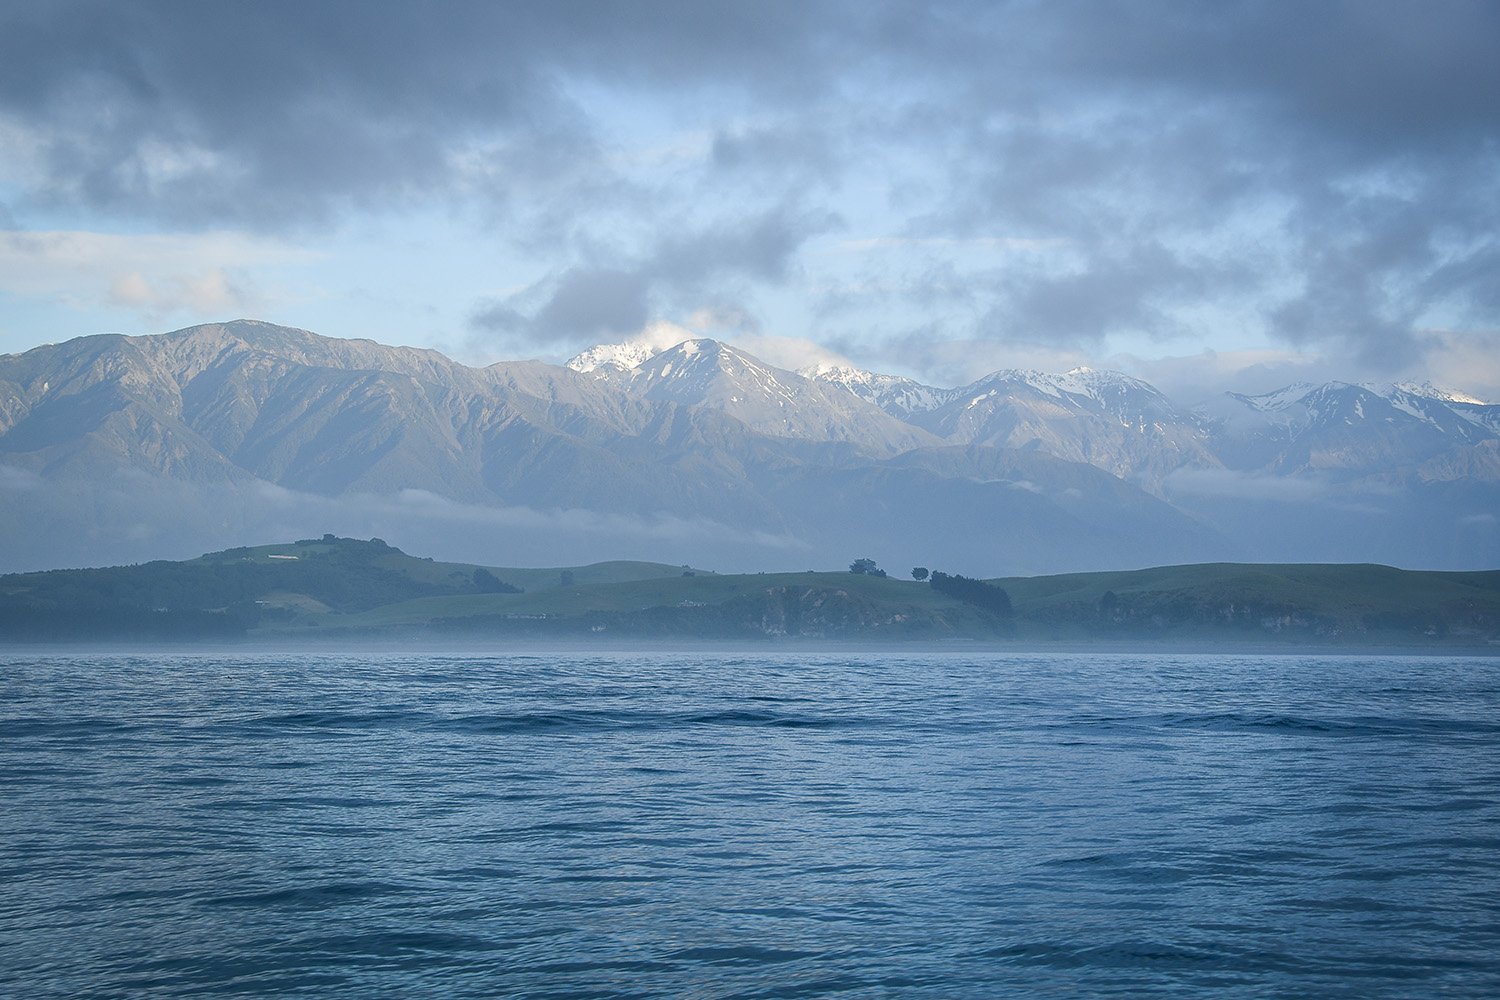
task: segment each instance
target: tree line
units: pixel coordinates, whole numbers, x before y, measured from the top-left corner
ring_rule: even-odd
[[[1004,588],[984,581],[938,571],[930,571],[924,567],[915,567],[911,572],[912,578],[918,582],[928,580],[931,587],[941,593],[974,606],[1003,618],[1012,618],[1014,613],[1010,598]],[[867,558],[853,560],[849,569],[852,574],[885,577],[887,573],[878,567],[874,560]]]

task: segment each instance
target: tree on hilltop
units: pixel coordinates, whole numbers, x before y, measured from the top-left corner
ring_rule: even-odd
[[[1001,587],[982,581],[935,571],[931,575],[930,587],[939,592],[992,613],[1001,618],[1011,618],[1014,612],[1008,593]]]
[[[520,589],[497,578],[492,572],[485,568],[481,567],[475,569],[472,578],[473,585],[479,593],[522,593]]]

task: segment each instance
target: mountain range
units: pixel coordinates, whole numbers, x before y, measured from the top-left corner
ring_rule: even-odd
[[[964,387],[943,388],[837,365],[788,372],[716,340],[689,340],[663,350],[601,344],[560,367],[528,360],[471,368],[431,350],[393,347],[243,320],[148,336],[91,336],[0,359],[0,569],[15,570],[175,557],[276,536],[379,534],[443,557],[516,566],[630,558],[741,569],[827,567],[870,556],[902,573],[917,564],[988,577],[1214,560],[1384,562],[1417,568],[1461,569],[1500,565],[1500,407],[1431,385],[1301,384],[1260,396],[1230,394],[1185,406],[1142,381],[1111,371],[998,371]]]

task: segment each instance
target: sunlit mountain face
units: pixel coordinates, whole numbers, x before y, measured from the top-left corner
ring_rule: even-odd
[[[593,348],[563,366],[524,361],[470,368],[433,351],[338,339],[248,320],[148,336],[82,338],[0,358],[0,461],[6,569],[171,557],[272,534],[394,535],[428,551],[511,562],[638,556],[735,568],[842,565],[863,552],[893,565],[940,565],[992,575],[1214,560],[1375,561],[1418,567],[1466,568],[1494,563],[1500,554],[1500,407],[1432,385],[1298,385],[1260,396],[1226,394],[1200,407],[1182,405],[1143,381],[1110,371],[998,371],[963,387],[934,387],[838,365],[791,372],[708,338],[657,349]]]

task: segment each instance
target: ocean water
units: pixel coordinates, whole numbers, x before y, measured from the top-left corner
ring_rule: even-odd
[[[0,995],[20,997],[242,995],[344,997],[977,997],[1038,996],[1468,997],[1500,995],[1500,660],[1477,658],[1052,654],[623,653],[302,655],[220,650],[156,655],[0,654]]]

